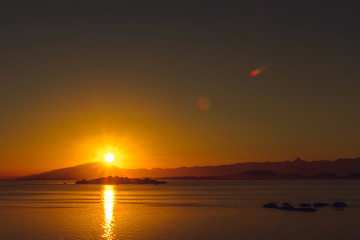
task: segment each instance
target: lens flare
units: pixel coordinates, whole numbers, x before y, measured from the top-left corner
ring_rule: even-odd
[[[257,76],[258,75],[264,71],[267,70],[268,66],[266,65],[263,66],[252,71],[251,71],[250,75],[253,77]]]
[[[208,98],[204,97],[201,97],[197,99],[196,105],[199,110],[203,111],[207,111],[210,107],[210,102]]]

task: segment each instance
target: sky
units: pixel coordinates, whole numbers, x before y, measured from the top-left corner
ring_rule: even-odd
[[[356,1],[249,1],[176,1],[64,1],[53,3],[48,1],[3,3],[0,12],[0,82],[0,176],[22,175],[81,164],[99,159],[105,152],[114,152],[118,159],[113,164],[126,168],[146,168],[228,164],[237,162],[294,160],[297,156],[309,161],[360,156],[359,66],[360,40],[360,4]]]

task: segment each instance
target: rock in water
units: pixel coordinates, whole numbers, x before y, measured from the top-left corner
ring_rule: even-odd
[[[294,210],[295,208],[287,202],[286,202],[284,203],[283,203],[282,207],[280,207],[277,209],[284,210]]]
[[[277,205],[275,203],[271,202],[267,204],[265,204],[264,203],[263,208],[277,208]]]
[[[343,202],[334,202],[332,205],[332,207],[337,208],[341,208],[348,207],[346,206],[348,205]]]
[[[156,185],[161,184],[166,184],[166,181],[158,181],[153,179],[147,178],[142,179],[134,178],[129,178],[125,177],[125,178],[117,176],[113,177],[114,176],[107,176],[109,177],[97,178],[99,179],[85,180],[85,179],[78,181],[75,182],[75,184],[98,184],[109,185],[128,184],[152,184]]]
[[[307,203],[302,203],[298,205],[301,207],[311,207],[311,204]]]
[[[315,208],[319,208],[329,206],[329,204],[327,203],[313,203],[313,205]]]

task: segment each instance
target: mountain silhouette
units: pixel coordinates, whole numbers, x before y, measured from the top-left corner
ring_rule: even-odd
[[[100,177],[115,175],[115,173],[120,173],[121,169],[114,166],[108,166],[103,164],[99,162],[91,162],[85,164],[79,165],[72,167],[63,168],[49,171],[43,173],[30,175],[18,178],[17,180],[71,180],[86,179],[90,179]]]
[[[223,175],[211,176],[184,176],[166,177],[156,178],[163,180],[277,180],[275,179],[282,180],[300,180],[298,179],[308,180],[323,179],[321,180],[351,179],[360,179],[360,173],[355,173],[349,174],[345,176],[340,176],[336,174],[328,173],[317,174],[308,176],[297,174],[285,174],[283,175],[268,171],[258,170],[254,170],[252,171],[247,171],[236,174]]]
[[[360,171],[360,158],[346,159],[339,159],[335,161],[330,161],[326,160],[309,162],[298,158],[294,161],[276,162],[259,162],[239,163],[226,165],[212,166],[204,166],[169,168],[164,169],[160,168],[146,169],[124,169],[98,162],[93,162],[71,167],[58,169],[38,174],[30,175],[18,178],[16,180],[73,180],[90,179],[111,176],[118,176],[134,178],[152,177],[153,178],[181,176],[191,176],[195,177],[228,175],[241,173],[246,175],[246,171],[260,171],[258,175],[270,174],[291,175],[296,176],[297,174],[306,176],[310,176],[318,174],[324,174],[327,176],[336,175],[343,176],[351,174],[358,174]],[[254,176],[254,172],[250,173]],[[267,172],[260,172],[262,171],[269,171]]]

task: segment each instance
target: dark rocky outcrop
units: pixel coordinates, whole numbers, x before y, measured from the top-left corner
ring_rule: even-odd
[[[327,203],[323,203],[319,202],[321,203],[313,203],[313,205],[315,208],[319,208],[329,206],[329,204]]]
[[[278,207],[277,204],[276,204],[272,202],[263,205],[263,208],[272,208],[281,210],[294,211],[310,212],[314,212],[318,210],[315,208],[320,208],[328,206],[330,204],[321,202],[313,203],[314,209],[313,206],[312,208],[310,203],[303,203],[299,204],[300,208],[296,208],[291,205],[290,203],[286,202],[283,203],[281,207]],[[343,202],[337,201],[332,204],[332,208],[333,207],[337,209],[342,209],[348,206],[347,205],[347,204]]]
[[[286,202],[281,205],[283,206],[278,208],[278,209],[283,210],[294,210],[295,209],[290,203]]]
[[[275,203],[271,202],[272,203],[265,204],[264,203],[263,208],[278,208],[278,207]]]
[[[130,178],[124,177],[126,178],[115,176],[116,177],[110,176],[109,177],[105,177],[96,179],[88,180],[82,179],[84,180],[76,181],[75,185],[76,184],[98,184],[109,185],[128,184],[138,184],[136,185],[143,184],[152,184],[156,185],[160,184],[164,184],[167,182],[165,181],[159,181],[148,178],[141,179],[135,178]]]
[[[343,202],[334,202],[332,205],[332,207],[337,208],[343,208],[347,207],[347,204]]]
[[[300,207],[304,207],[308,208],[312,206],[311,205],[310,203],[303,203],[299,204]]]
[[[289,203],[290,202],[285,202],[279,207],[273,202],[269,202],[271,203],[265,204],[264,203],[263,208],[272,208],[280,210],[292,211],[309,212],[314,212],[318,210],[314,208],[312,208],[310,203],[303,203],[298,205],[301,207],[297,208],[296,208]]]

